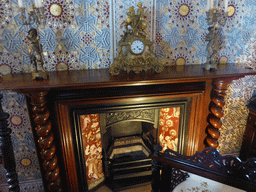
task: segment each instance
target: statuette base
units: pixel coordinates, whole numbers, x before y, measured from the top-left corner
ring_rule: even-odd
[[[44,80],[48,79],[49,76],[48,75],[46,72],[41,72],[43,71],[39,72],[33,72],[32,74],[32,78],[33,80],[40,79],[46,79]]]

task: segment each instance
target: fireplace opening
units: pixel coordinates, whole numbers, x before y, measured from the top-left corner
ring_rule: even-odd
[[[78,176],[78,180],[81,191],[92,191],[103,183],[114,191],[131,187],[134,185],[152,181],[152,157],[154,145],[158,142],[165,148],[171,148],[176,150],[180,153],[185,152],[186,140],[187,123],[189,112],[188,107],[190,103],[190,98],[178,98],[180,99],[163,100],[145,103],[137,102],[135,100],[127,105],[119,105],[103,104],[105,105],[95,104],[83,106],[81,105],[73,106],[70,109],[74,118],[73,141],[76,147],[74,151],[77,160],[76,164]]]
[[[117,184],[118,185],[122,185],[124,187],[124,180],[133,178],[138,180],[138,177],[147,177],[152,175],[152,165],[151,158],[153,151],[153,146],[156,140],[157,133],[156,129],[152,123],[145,122],[139,121],[125,121],[116,123],[108,128],[106,132],[103,136],[103,142],[110,144],[104,149],[105,153],[105,174],[107,177],[108,183],[111,188],[118,188]]]

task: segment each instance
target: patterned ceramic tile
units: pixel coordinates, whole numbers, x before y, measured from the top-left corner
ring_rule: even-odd
[[[11,73],[15,73],[23,71],[22,70],[22,63],[18,60],[16,56],[11,55],[10,53],[6,53],[0,52],[0,74],[1,76],[4,75]]]
[[[167,149],[171,149],[175,151],[179,150],[178,149],[178,136],[179,136],[180,108],[178,107],[174,107],[172,108],[164,108],[160,109],[159,124],[159,140],[160,144],[163,148],[162,152],[163,151],[165,151]]]
[[[220,144],[218,148],[222,154],[237,153],[238,155],[242,144],[243,135],[247,121],[248,114],[249,112],[246,106],[253,93],[256,89],[255,83],[256,81],[256,76],[248,76],[238,80],[234,80],[229,86],[226,93],[227,95],[225,98],[224,115],[221,119],[222,123],[223,123],[220,129],[221,134],[219,140],[218,140]]]
[[[67,28],[67,27],[72,25],[75,21],[75,14],[74,1],[64,0],[58,1],[60,0],[45,0],[44,3],[45,10],[45,14],[47,18],[47,20],[46,24],[52,29],[56,29],[58,30],[63,28]]]
[[[79,59],[76,51],[65,51],[59,50],[48,54],[44,54],[47,59],[45,62],[45,69],[48,71],[53,71],[70,70],[77,70],[81,69],[81,66],[80,66],[78,61]]]
[[[244,65],[251,68],[256,69],[256,57],[255,53],[256,49],[256,40],[253,38],[252,37],[249,41],[249,42],[244,49],[242,54],[239,59],[238,57],[237,63],[241,65]]]
[[[156,24],[156,52],[159,53],[165,50],[165,52],[161,55],[157,55],[162,59],[166,59],[166,64],[176,64],[180,65],[185,64],[199,64],[203,62],[199,58],[203,56],[197,56],[198,50],[198,43],[203,46],[203,43],[200,43],[202,33],[205,33],[205,28],[201,27],[205,25],[205,18],[203,15],[204,10],[202,6],[204,3],[200,4],[200,2],[194,1],[185,0],[179,1],[157,1]],[[162,39],[159,42],[159,37]],[[191,52],[193,56],[191,58]]]
[[[206,49],[206,43],[204,39],[208,31],[207,27],[205,10],[206,6],[206,0],[192,2],[188,0],[176,1],[170,0],[168,1],[157,1],[156,24],[156,52],[159,58],[170,60],[167,64],[177,64],[177,58],[173,58],[173,54],[168,51],[170,50],[174,50],[180,47],[186,48],[193,54],[194,58],[191,58],[192,63],[197,64],[205,63],[207,54]],[[235,62],[237,58],[241,54],[251,35],[255,35],[245,23],[251,23],[255,25],[251,15],[254,14],[254,9],[243,0],[238,1],[230,0],[228,9],[229,13],[226,26],[224,28],[225,33],[226,47],[221,52],[218,59],[222,62],[228,61],[231,62]],[[220,10],[224,10],[224,2],[221,0],[218,4]],[[189,60],[188,62],[182,62],[185,64],[190,64]],[[183,56],[186,54],[185,48]]]
[[[0,13],[1,17],[0,18],[1,18],[0,23],[0,28],[3,29],[10,24],[12,19],[13,19],[13,9],[11,5],[11,0],[1,0],[0,3]]]
[[[102,163],[102,144],[100,130],[99,118],[99,114],[92,114],[88,115],[80,115],[81,129],[83,142],[83,146],[85,155],[85,162],[86,166],[87,174],[88,189],[90,190],[96,186],[104,180],[103,166]]]

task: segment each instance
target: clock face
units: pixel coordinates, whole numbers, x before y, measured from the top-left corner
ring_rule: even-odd
[[[141,54],[143,51],[145,47],[143,42],[139,40],[134,40],[131,44],[131,49],[132,53],[137,54]]]

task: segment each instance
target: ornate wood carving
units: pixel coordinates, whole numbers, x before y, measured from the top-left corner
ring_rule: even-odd
[[[47,107],[47,102],[46,98],[47,92],[39,92],[27,95],[31,98],[31,106],[33,126],[32,125],[33,130],[37,136],[36,143],[40,149],[40,152],[42,163],[43,168],[45,172],[43,175],[45,180],[47,181],[47,187],[49,191],[62,191],[60,173],[59,175],[60,170],[58,165],[58,161],[57,157],[55,153],[56,151],[56,147],[54,143],[54,136],[51,130],[52,127],[49,119],[50,113]]]
[[[215,171],[222,174],[226,174],[233,177],[250,181],[255,182],[256,178],[256,159],[252,158],[245,162],[240,160],[239,158],[231,155],[222,156],[217,149],[211,147],[207,147],[201,152],[197,152],[192,156],[187,156],[181,155],[176,152],[172,150],[168,149],[164,152],[164,158],[177,160],[182,163],[186,163],[188,165],[192,167],[203,167],[209,171]]]
[[[12,144],[11,137],[10,135],[12,131],[9,127],[8,129],[8,124],[7,119],[9,118],[9,114],[4,112],[2,108],[2,99],[3,97],[0,93],[0,149],[2,152],[2,158],[4,167],[6,171],[7,182],[9,185],[8,187],[10,192],[19,192],[20,190],[18,179],[18,176],[16,172],[16,166]]]
[[[212,84],[213,86],[213,88],[211,96],[210,111],[211,113],[208,117],[209,122],[210,124],[207,128],[208,135],[206,139],[208,146],[212,147],[217,148],[219,144],[218,143],[218,139],[220,135],[219,129],[222,125],[222,123],[220,119],[223,115],[223,108],[225,104],[224,99],[226,89],[227,91],[227,86],[230,81],[231,80],[228,80],[214,79]]]
[[[106,118],[106,125],[107,127],[111,125],[112,124],[126,120],[136,119],[141,120],[146,120],[151,122],[154,123],[155,117],[155,110],[153,109],[146,109],[142,110],[133,110],[117,112],[107,113]]]
[[[249,159],[246,163],[242,161],[237,157],[229,155],[223,156],[220,155],[218,150],[211,147],[207,147],[201,152],[197,152],[192,156],[188,156],[182,155],[172,150],[168,149],[162,154],[157,155],[159,156],[154,155],[153,160],[158,164],[162,164],[162,173],[159,188],[156,188],[156,191],[171,191],[166,189],[175,188],[175,186],[172,188],[172,180],[179,180],[180,174],[175,175],[171,169],[175,168],[204,177],[241,189],[248,191],[255,191],[256,183],[255,185],[256,177],[256,158]]]

